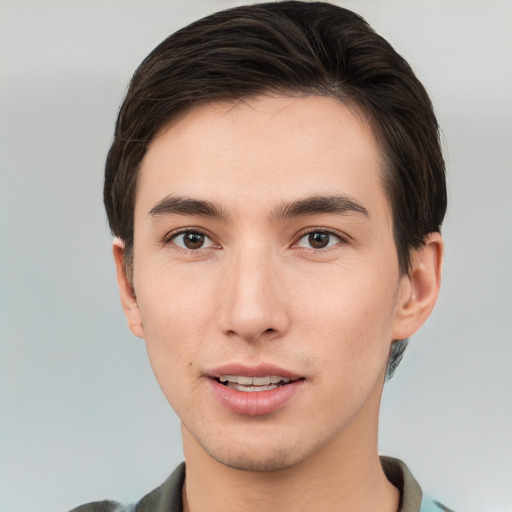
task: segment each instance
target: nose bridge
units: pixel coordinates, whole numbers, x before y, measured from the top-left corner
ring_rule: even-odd
[[[252,242],[234,249],[228,258],[221,303],[220,320],[219,326],[224,333],[233,336],[237,336],[248,341],[254,340],[261,336],[278,336],[286,330],[288,323],[285,306],[282,295],[283,289],[280,277],[278,257],[272,249],[264,243],[256,241]]]

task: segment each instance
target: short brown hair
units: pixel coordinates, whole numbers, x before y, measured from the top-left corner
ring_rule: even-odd
[[[369,121],[385,161],[383,181],[392,212],[394,236],[401,274],[406,274],[410,266],[411,249],[420,248],[429,232],[439,232],[446,208],[445,168],[440,145],[438,125],[427,93],[405,60],[357,14],[331,4],[320,2],[283,1],[232,8],[203,18],[174,33],[154,49],[135,72],[118,116],[113,142],[106,161],[104,199],[111,230],[125,243],[125,262],[131,274],[134,234],[134,212],[137,175],[148,146],[156,134],[174,117],[202,103],[224,100],[234,100],[267,93],[290,95],[322,95],[332,97],[362,112]],[[406,339],[393,345],[387,376],[392,374],[405,348]]]

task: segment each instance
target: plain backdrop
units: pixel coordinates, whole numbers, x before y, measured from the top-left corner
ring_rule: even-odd
[[[62,512],[86,501],[107,497],[130,503],[162,482],[182,457],[178,422],[152,376],[143,343],[128,332],[118,299],[111,253],[111,240],[102,205],[103,161],[111,139],[116,113],[133,70],[157,43],[181,26],[211,12],[242,3],[237,1],[0,0],[0,250],[0,415],[0,512]],[[430,92],[443,131],[448,172],[450,205],[444,229],[446,253],[442,291],[436,309],[424,329],[413,338],[395,378],[385,386],[379,451],[403,458],[427,492],[459,512],[512,512],[512,2],[508,0],[440,0],[436,1],[354,0],[338,3],[358,11],[407,58]]]

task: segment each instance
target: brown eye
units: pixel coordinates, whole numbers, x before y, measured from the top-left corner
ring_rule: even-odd
[[[302,247],[310,249],[324,249],[334,245],[341,241],[340,237],[332,233],[325,231],[314,231],[309,233],[308,233],[301,237],[297,244],[298,247]]]
[[[325,248],[328,244],[330,239],[330,235],[326,233],[316,232],[308,234],[308,241],[311,247],[317,249]]]
[[[185,246],[189,249],[197,249],[201,248],[204,243],[204,235],[201,233],[190,232],[185,234],[183,238],[183,242]]]
[[[214,242],[206,235],[198,231],[185,231],[175,235],[171,239],[172,243],[181,248],[191,250],[198,250],[198,249],[215,247]]]

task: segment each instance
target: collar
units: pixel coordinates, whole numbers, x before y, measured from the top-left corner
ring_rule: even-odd
[[[380,459],[383,470],[387,478],[400,492],[400,500],[398,512],[420,512],[422,497],[422,493],[421,488],[404,462],[398,459],[384,456],[381,456]],[[144,510],[153,510],[156,512],[182,512],[182,489],[185,478],[185,463],[181,463],[161,486],[151,493],[143,498],[135,507],[135,511]]]
[[[383,470],[387,478],[400,492],[400,500],[398,512],[420,512],[422,497],[422,490],[405,463],[398,459],[384,456],[381,456],[380,459]]]

